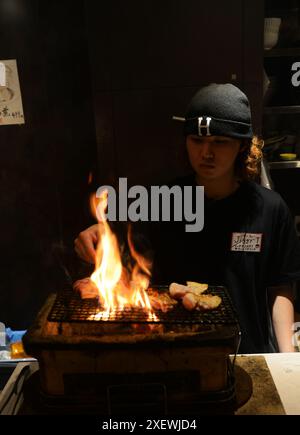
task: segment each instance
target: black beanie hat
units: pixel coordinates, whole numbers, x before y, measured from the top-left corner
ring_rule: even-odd
[[[251,114],[249,102],[245,94],[238,88],[231,84],[219,84],[213,83],[200,89],[193,97],[186,111],[184,131],[184,135],[193,134],[201,136],[212,135],[210,136],[219,135],[243,139],[244,138],[252,138],[253,134],[251,123]]]

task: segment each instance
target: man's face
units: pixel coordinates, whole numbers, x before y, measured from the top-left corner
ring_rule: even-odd
[[[200,179],[204,181],[215,180],[227,176],[234,176],[234,166],[236,158],[240,151],[241,140],[223,136],[206,136],[188,135],[186,141],[187,149],[191,165]]]

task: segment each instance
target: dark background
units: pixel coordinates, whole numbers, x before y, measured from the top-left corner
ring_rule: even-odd
[[[64,253],[71,252],[75,236],[90,223],[87,194],[102,183],[115,183],[120,176],[128,177],[129,184],[155,183],[168,180],[186,171],[182,125],[171,120],[173,115],[183,116],[187,103],[199,86],[211,82],[231,82],[242,88],[250,97],[256,133],[261,131],[262,103],[263,1],[257,0],[212,0],[208,2],[199,0],[108,0],[0,0],[0,59],[17,59],[25,119],[25,125],[0,126],[1,165],[0,170],[0,222],[1,226],[0,249],[0,321],[13,328],[27,328],[48,294],[61,288],[66,280]]]

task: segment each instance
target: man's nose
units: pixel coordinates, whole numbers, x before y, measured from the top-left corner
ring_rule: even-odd
[[[210,142],[206,141],[204,141],[202,145],[202,154],[203,158],[208,159],[210,159],[214,157],[213,152],[212,146]]]

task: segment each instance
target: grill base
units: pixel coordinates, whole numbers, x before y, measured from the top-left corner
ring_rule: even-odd
[[[73,351],[41,351],[38,356],[41,370],[41,388],[48,395],[63,395],[74,394],[80,396],[84,393],[84,382],[78,387],[80,383],[72,384],[77,379],[85,379],[88,386],[92,373],[99,380],[93,385],[94,379],[90,385],[96,388],[102,375],[106,380],[113,376],[117,379],[121,377],[130,379],[134,373],[138,377],[148,376],[151,380],[161,376],[169,379],[169,374],[175,373],[177,377],[182,378],[188,370],[193,377],[193,387],[195,392],[205,392],[220,391],[226,388],[228,381],[228,359],[229,349],[223,348],[218,349],[208,348],[202,348],[176,347],[178,348],[154,349],[142,349],[131,352],[127,350],[108,350],[95,352]],[[183,384],[187,389],[187,380]],[[108,385],[103,385],[104,390]],[[96,391],[91,391],[92,396]]]
[[[94,394],[90,394],[56,396],[46,394],[40,390],[39,372],[35,372],[26,382],[24,386],[24,403],[19,414],[62,414],[66,415],[87,414],[101,416],[142,416],[147,417],[151,415],[160,416],[176,415],[185,416],[194,416],[214,414],[232,414],[241,404],[237,403],[234,378],[230,378],[227,386],[224,390],[208,393],[188,391],[180,391],[180,385],[178,392],[174,391],[174,381],[173,386],[161,374],[157,376],[157,382],[152,382],[147,376],[134,380],[141,383],[134,383],[112,384]],[[90,382],[94,382],[94,391],[98,381],[102,383],[97,376],[87,373],[84,377],[77,376],[76,381],[79,385],[90,377]],[[189,377],[189,373],[187,372],[181,375]]]

